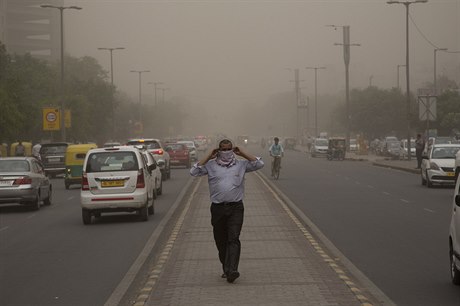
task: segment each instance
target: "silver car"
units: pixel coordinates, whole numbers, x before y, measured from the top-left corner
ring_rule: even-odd
[[[7,158],[0,158],[0,204],[5,204],[12,203],[26,205],[30,206],[33,210],[38,210],[43,202],[44,205],[50,205],[52,200],[52,185],[49,179],[46,175],[43,167],[39,161],[33,157],[9,157]]]

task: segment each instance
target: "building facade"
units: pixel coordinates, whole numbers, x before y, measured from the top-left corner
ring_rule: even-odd
[[[50,60],[57,60],[60,56],[60,17],[59,10],[41,8],[40,4],[49,4],[59,6],[64,5],[63,0],[0,0],[0,40],[6,47],[7,52],[11,54],[23,55],[29,52],[32,56]]]

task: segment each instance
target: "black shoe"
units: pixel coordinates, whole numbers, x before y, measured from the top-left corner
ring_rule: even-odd
[[[223,278],[227,278],[227,274],[225,273],[224,273],[220,276]]]
[[[240,276],[240,273],[237,271],[234,271],[230,272],[227,276],[227,282],[232,283]]]

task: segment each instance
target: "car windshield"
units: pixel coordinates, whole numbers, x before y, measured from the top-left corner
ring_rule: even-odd
[[[315,145],[320,146],[328,146],[328,140],[326,139],[318,139],[316,140],[315,141]]]
[[[29,163],[25,160],[0,160],[0,172],[7,172],[5,173],[14,172],[28,172],[30,171],[30,167]]]
[[[129,151],[125,152],[96,152],[91,154],[88,159],[86,170],[87,173],[96,172],[127,171],[131,171],[139,169],[136,156],[134,152]]]
[[[67,145],[42,145],[42,146],[40,149],[40,154],[54,154],[65,153],[67,148]]]
[[[455,159],[455,155],[460,148],[460,147],[440,147],[438,148],[434,148],[432,152],[432,158],[435,159]]]
[[[401,145],[397,142],[389,142],[388,145],[388,147],[393,148],[399,148],[400,146]]]

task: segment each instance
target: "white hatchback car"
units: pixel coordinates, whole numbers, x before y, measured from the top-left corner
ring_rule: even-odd
[[[156,199],[158,195],[162,195],[162,174],[160,169],[154,157],[150,152],[146,150],[142,150],[141,152],[142,152],[146,160],[149,169],[151,169],[150,175],[151,174],[152,185],[154,186],[154,190],[153,197]]]
[[[328,151],[328,139],[324,138],[316,138],[313,143],[313,145],[310,152],[311,156],[311,157],[322,156],[326,156]]]
[[[83,167],[81,194],[82,218],[84,224],[90,224],[93,216],[97,218],[101,216],[101,213],[112,212],[130,212],[137,211],[143,221],[148,221],[148,215],[153,215],[154,211],[153,186],[151,185],[150,170],[142,154],[137,148],[126,146],[115,147],[92,149],[86,155]]]
[[[451,278],[452,282],[456,285],[460,285],[460,180],[457,180],[455,188],[453,201],[449,234],[449,251]]]
[[[446,184],[455,185],[455,158],[456,154],[460,149],[460,144],[439,144],[437,145],[433,145],[428,154],[423,157],[421,168],[421,179],[422,185],[427,185],[427,187],[431,187],[435,184]]]

